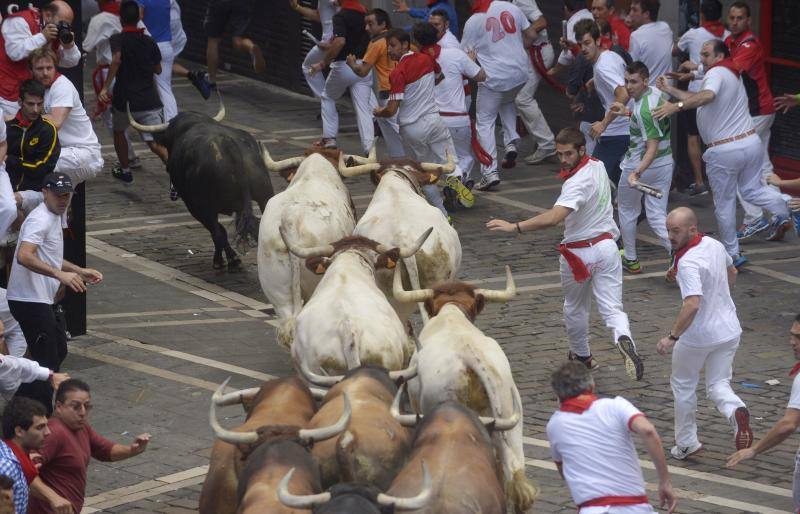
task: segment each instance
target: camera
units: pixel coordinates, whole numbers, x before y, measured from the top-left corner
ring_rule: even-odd
[[[71,26],[68,22],[64,21],[59,21],[57,25],[58,34],[58,38],[62,44],[71,44],[74,40],[74,36],[72,33]]]

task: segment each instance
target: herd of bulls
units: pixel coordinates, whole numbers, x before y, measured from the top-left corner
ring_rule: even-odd
[[[451,160],[446,165],[403,160],[377,161],[374,150],[366,158],[325,150],[307,151],[306,156],[277,161],[247,133],[218,124],[218,119],[187,112],[161,129],[170,149],[169,174],[191,213],[211,231],[215,246],[214,267],[221,267],[223,250],[231,268],[239,261],[216,218],[219,213],[237,213],[237,233],[243,237],[254,234],[251,201],[258,201],[262,211],[258,235],[258,273],[261,286],[279,318],[278,342],[290,350],[298,377],[270,380],[258,388],[224,394],[226,383],[211,397],[210,420],[216,439],[200,501],[200,514],[252,513],[388,513],[392,512],[505,514],[507,506],[524,513],[533,503],[538,491],[525,477],[521,401],[508,361],[500,345],[473,324],[487,302],[508,302],[516,293],[509,268],[504,291],[492,291],[455,281],[463,255],[457,233],[438,209],[429,205],[421,189],[455,168]],[[343,178],[369,174],[377,189],[360,219]],[[225,429],[216,420],[219,407],[242,403],[248,416],[240,427]],[[280,172],[289,182],[287,189],[273,196],[268,173]],[[418,305],[424,326],[415,338],[410,318]],[[195,151],[200,147],[212,149],[210,157]]]

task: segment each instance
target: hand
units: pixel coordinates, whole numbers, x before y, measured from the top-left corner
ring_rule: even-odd
[[[58,29],[56,25],[48,22],[42,30],[42,34],[44,34],[46,38],[49,42],[55,40],[58,36]]]
[[[781,96],[774,99],[774,105],[776,109],[781,110],[785,114],[792,108],[797,107],[800,103],[796,95],[789,94],[785,94]]]
[[[54,389],[58,389],[59,385],[66,380],[70,378],[69,374],[65,373],[54,373],[49,377],[48,381]]]
[[[633,171],[628,177],[628,181],[629,185],[633,187],[640,179],[642,171],[637,169],[637,170]]]
[[[130,446],[131,456],[137,455],[143,453],[146,449],[148,444],[151,437],[150,433],[145,433],[136,437],[134,441]]]
[[[694,80],[694,75],[690,72],[668,72],[666,76],[680,82],[689,82]]]
[[[393,0],[392,2],[394,7],[394,11],[398,13],[407,13],[409,10],[409,8],[405,1],[406,0]]]
[[[800,210],[800,198],[793,198],[789,200],[788,204],[791,210],[795,211],[796,210]]]
[[[678,69],[682,70],[689,71],[694,71],[698,69],[699,69],[699,65],[690,60],[689,60],[682,62]]]
[[[59,271],[55,276],[59,281],[62,284],[68,287],[77,293],[82,293],[86,291],[86,287],[84,282],[80,275],[77,273]]]
[[[380,118],[384,117],[383,114],[383,108],[377,107],[373,109],[373,115]]]
[[[106,103],[110,102],[111,99],[106,88],[104,86],[98,94],[98,98],[101,102]]]
[[[33,463],[37,470],[40,469],[43,464],[43,456],[39,453],[36,451],[33,451],[29,452],[29,457]]]
[[[84,281],[90,284],[97,284],[103,280],[103,275],[99,271],[89,268],[81,268],[79,274]]]
[[[626,105],[620,102],[613,102],[609,110],[618,116],[627,116],[630,114],[628,109]]]
[[[676,342],[668,337],[663,337],[657,344],[656,348],[658,353],[663,356],[666,356],[674,345]]]
[[[590,132],[590,136],[594,139],[599,138],[606,129],[604,122],[600,121],[592,123]]]
[[[738,451],[729,456],[727,460],[726,467],[731,468],[737,465],[740,461],[751,459],[757,455],[753,449],[754,448],[746,448]]]
[[[320,41],[316,46],[321,49],[324,50],[328,50],[331,46],[331,42],[329,41]]]
[[[660,75],[656,80],[656,87],[662,91],[667,92],[671,90],[672,86],[667,75]]]
[[[56,514],[74,514],[74,511],[70,502],[64,498],[57,496],[53,499],[52,499],[50,503],[51,508],[55,511]]]
[[[585,107],[584,103],[580,102],[575,102],[570,105],[571,110],[575,113],[579,113],[584,112],[585,108]]]
[[[313,76],[317,73],[322,71],[323,70],[325,66],[324,62],[317,62],[319,63],[312,64],[309,68],[309,76]]]
[[[662,119],[667,118],[679,110],[677,105],[670,102],[666,102],[655,109],[653,109],[652,114],[657,121],[661,121]]]
[[[674,511],[677,503],[677,499],[670,481],[666,480],[667,481],[660,481],[658,492],[659,492],[660,506],[662,509],[666,505],[668,509],[667,513],[672,514]]]
[[[486,223],[486,227],[491,231],[513,232],[517,232],[517,226],[507,221],[499,219],[492,219]]]
[[[563,50],[569,50],[570,46],[568,41],[562,36],[559,41],[560,47]]]
[[[356,56],[353,54],[349,54],[346,58],[346,63],[351,67],[355,65],[356,61]]]
[[[783,180],[777,175],[775,174],[771,174],[766,178],[766,182],[771,185],[780,186],[783,184]]]
[[[586,82],[585,86],[586,90],[589,94],[589,95],[593,94],[595,88],[594,87],[594,80],[593,78]]]
[[[476,49],[470,49],[467,53],[468,57],[474,62],[478,61],[477,60],[477,52],[474,50]]]
[[[289,4],[291,9],[293,10],[297,10],[298,6],[299,5],[297,0],[289,0]]]

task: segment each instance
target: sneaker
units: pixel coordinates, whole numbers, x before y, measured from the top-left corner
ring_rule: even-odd
[[[129,160],[129,165],[130,169],[140,169],[142,166],[141,159],[137,156],[134,157],[130,159]]]
[[[474,180],[469,179],[464,182],[464,186],[471,192],[475,185],[475,184]]]
[[[794,225],[795,231],[798,236],[800,236],[800,210],[796,210],[791,212],[791,217]]]
[[[524,159],[525,163],[533,165],[538,164],[554,156],[555,154],[555,149],[546,149],[538,148],[535,152],[528,156]]]
[[[487,191],[496,186],[500,184],[499,174],[496,170],[483,176],[481,180],[474,188],[480,191]]]
[[[568,361],[574,361],[576,360],[582,362],[591,372],[599,368],[599,365],[592,355],[590,355],[587,357],[581,357],[571,351],[568,354]]]
[[[744,255],[740,253],[733,258],[733,265],[738,269],[744,265],[749,263],[749,261]]]
[[[446,187],[454,191],[456,195],[459,204],[466,208],[471,208],[474,204],[474,196],[470,190],[462,182],[459,177],[450,175],[445,178]]]
[[[171,183],[170,185],[169,195],[171,201],[177,201],[180,197],[179,193],[177,191]]]
[[[450,225],[452,226],[454,222],[454,217],[453,219],[452,215],[448,214],[447,216],[447,220]]]
[[[702,184],[698,186],[694,183],[689,185],[686,191],[690,197],[694,197],[706,195],[710,192],[706,184]]]
[[[749,410],[745,407],[738,407],[734,413],[731,422],[734,428],[734,434],[735,446],[737,451],[751,447],[753,440],[753,433],[749,424]]]
[[[698,443],[693,446],[683,447],[675,446],[670,450],[670,454],[676,459],[680,460],[684,460],[691,456],[695,455],[699,453],[703,450],[702,444]]]
[[[189,72],[188,79],[191,83],[200,93],[206,100],[210,98],[212,91],[211,85],[207,79],[205,71],[198,70]]]
[[[624,254],[621,258],[623,268],[628,272],[632,274],[640,274],[642,271],[640,263],[638,259],[630,260],[624,257]]]
[[[517,147],[514,143],[510,143],[505,146],[504,157],[501,163],[501,167],[504,169],[514,168],[516,164],[516,160],[518,155]]]
[[[448,185],[445,185],[442,190],[443,199],[444,207],[448,212],[456,210],[458,203],[457,199],[458,195],[456,191]]]
[[[628,376],[633,380],[637,380],[638,381],[642,379],[644,367],[641,357],[637,354],[635,345],[631,338],[623,335],[617,340],[617,347],[623,358]]]
[[[743,224],[737,231],[736,237],[740,240],[745,239],[770,228],[770,224],[764,218],[760,218],[754,222]]]
[[[130,170],[124,171],[119,165],[115,165],[112,169],[111,173],[113,177],[125,183],[133,183],[133,176]]]
[[[319,140],[314,142],[313,146],[320,148],[329,149],[337,149],[337,143],[335,138],[324,138],[324,137]]]
[[[767,241],[781,241],[786,233],[791,227],[791,223],[789,219],[778,215],[773,215],[769,224],[769,231],[766,238]]]

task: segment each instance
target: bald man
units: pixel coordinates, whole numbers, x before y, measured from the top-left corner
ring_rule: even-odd
[[[742,332],[730,292],[734,284],[737,271],[730,256],[719,241],[698,232],[696,214],[690,208],[680,207],[670,212],[666,222],[670,241],[674,254],[673,265],[683,300],[681,309],[668,335],[662,338],[657,345],[658,354],[665,355],[672,349],[672,366],[671,385],[674,397],[675,425],[675,445],[670,452],[674,458],[682,460],[703,450],[697,435],[696,413],[697,407],[696,390],[701,370],[705,369],[706,393],[733,428],[735,448],[739,450],[751,447],[753,436],[749,423],[749,412],[744,403],[731,389],[732,365]]]
[[[28,67],[27,58],[31,51],[49,45],[58,54],[60,67],[67,68],[76,66],[80,60],[81,54],[74,42],[74,33],[64,34],[63,41],[58,36],[58,25],[61,21],[71,24],[74,17],[73,11],[65,1],[55,0],[40,10],[32,7],[12,13],[4,19],[0,30],[4,44],[0,46],[0,108],[6,118],[13,118],[19,109],[19,83],[32,77]]]

